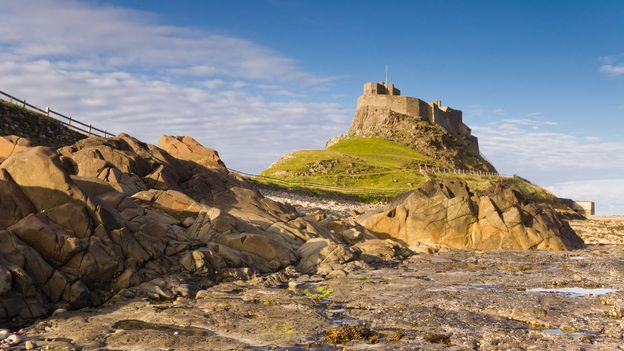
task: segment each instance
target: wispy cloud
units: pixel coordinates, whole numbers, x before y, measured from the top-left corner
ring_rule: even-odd
[[[616,189],[624,189],[624,178],[618,179],[606,179],[588,180],[561,182],[552,185],[547,188],[563,197],[572,198],[579,200],[591,200],[596,201],[597,213],[602,214],[624,214],[624,198],[621,193]]]
[[[479,137],[481,150],[496,166],[501,173],[522,175],[545,186],[549,186],[557,195],[575,198],[588,198],[599,202],[601,213],[624,213],[624,205],[619,201],[624,195],[624,178],[624,140],[611,141],[584,135],[572,135],[552,130],[553,125],[547,121],[520,118],[482,125],[473,126],[473,133]]]
[[[520,119],[510,120],[472,127],[479,139],[482,151],[502,170],[508,172],[516,172],[521,170],[530,171],[537,174],[547,174],[553,172],[564,174],[568,172],[568,180],[571,172],[580,175],[584,172],[590,172],[600,171],[602,175],[606,177],[624,174],[624,141],[604,141],[552,131],[550,123],[537,120]]]
[[[267,48],[241,38],[204,32],[196,30],[162,24],[157,17],[151,14],[127,9],[107,6],[93,6],[86,3],[68,0],[53,1],[49,0],[38,1],[36,6],[25,6],[22,0],[3,0],[0,16],[0,41],[10,48],[10,52],[17,57],[53,59],[73,68],[79,67],[91,69],[101,68],[107,70],[114,67],[140,66],[142,70],[155,69],[162,73],[193,75],[200,77],[217,75],[228,77],[277,81],[295,81],[307,84],[320,84],[331,81],[331,77],[316,76],[299,68],[296,61]]]
[[[150,14],[121,8],[74,1],[38,1],[36,6],[24,6],[23,1],[3,1],[0,16],[0,88],[42,106],[49,106],[110,131],[127,132],[152,143],[162,134],[191,134],[208,146],[216,148],[231,166],[253,171],[262,169],[286,151],[307,147],[320,147],[327,138],[340,133],[349,120],[351,112],[329,98],[317,98],[297,93],[321,88],[334,79],[307,72],[295,60],[245,39],[162,24],[160,18]]]
[[[624,62],[622,62],[622,55],[618,55],[616,56],[605,56],[600,58],[601,64],[599,68],[599,71],[605,74],[612,76],[619,76],[624,75]]]

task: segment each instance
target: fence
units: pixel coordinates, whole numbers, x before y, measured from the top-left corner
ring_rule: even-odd
[[[114,135],[106,131],[94,127],[90,124],[86,124],[76,120],[72,117],[60,113],[52,110],[48,106],[45,110],[26,102],[26,100],[19,99],[11,95],[0,90],[0,99],[14,104],[54,119],[70,129],[86,136],[113,137]]]
[[[443,168],[435,167],[424,165],[419,165],[419,169],[420,173],[428,177],[429,174],[446,174],[469,175],[487,177],[499,177],[508,178],[513,176],[502,175],[496,172],[491,172],[475,170],[471,170],[448,168]]]

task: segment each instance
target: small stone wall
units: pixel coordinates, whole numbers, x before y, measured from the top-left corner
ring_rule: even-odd
[[[29,139],[32,145],[41,146],[46,146],[56,148],[73,144],[79,140],[86,138],[86,136],[71,130],[63,125],[58,121],[54,119],[7,102],[0,101],[0,136],[15,135]]]

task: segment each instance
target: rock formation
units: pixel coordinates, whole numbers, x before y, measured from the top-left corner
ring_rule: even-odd
[[[438,183],[431,180],[419,189],[403,195],[396,200],[384,210],[365,214],[358,219],[359,223],[373,232],[388,235],[412,246],[420,244],[445,246],[451,248],[522,250],[530,249],[547,250],[568,250],[582,247],[583,242],[566,223],[560,220],[554,210],[549,206],[536,204],[523,198],[519,192],[511,188],[496,187],[486,194],[476,195],[471,192],[465,183],[456,181]]]
[[[330,223],[318,223],[302,216],[291,207],[266,199],[244,180],[229,173],[215,151],[204,147],[189,137],[161,137],[159,147],[143,143],[127,135],[122,134],[114,138],[88,138],[58,150],[44,147],[31,147],[26,140],[14,137],[0,137],[0,190],[0,323],[12,320],[15,324],[47,314],[56,309],[81,308],[100,304],[120,290],[172,273],[196,274],[212,280],[247,277],[251,274],[272,272],[299,263],[305,253],[306,272],[315,272],[321,256],[326,257],[328,252],[300,249],[308,239],[318,238],[332,247],[341,247],[346,251],[339,259],[325,260],[332,263],[331,269],[356,258],[362,250],[349,246],[375,236],[347,231],[366,231],[356,224],[344,225],[340,232],[331,232]],[[157,295],[165,293],[154,283]]]

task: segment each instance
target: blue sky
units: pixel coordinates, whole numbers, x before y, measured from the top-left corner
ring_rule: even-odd
[[[518,173],[567,197],[595,199],[601,214],[624,213],[624,3],[620,1],[363,1],[94,1],[37,1],[37,6],[24,6],[22,1],[2,0],[0,8],[0,89],[70,114],[109,130],[126,132],[152,143],[162,134],[188,134],[219,151],[230,167],[253,172],[263,169],[284,153],[303,148],[320,148],[328,138],[347,130],[364,81],[383,80],[385,63],[390,65],[390,78],[405,94],[429,100],[441,99],[443,103],[464,111],[464,119],[480,139],[482,151],[502,173]]]

